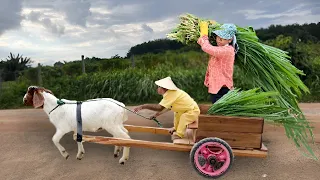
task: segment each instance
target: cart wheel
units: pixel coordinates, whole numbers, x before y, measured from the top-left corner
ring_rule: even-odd
[[[219,138],[205,138],[196,143],[193,147],[190,153],[190,157],[193,168],[201,175],[205,177],[215,179],[220,177],[224,175],[230,168],[233,162],[233,158],[234,158],[232,150],[228,143],[223,140]]]

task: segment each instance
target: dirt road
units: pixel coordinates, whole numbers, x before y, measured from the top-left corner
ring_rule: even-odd
[[[32,180],[43,179],[47,180],[54,179],[86,180],[91,179],[98,180],[102,179],[107,180],[138,180],[142,179],[171,180],[176,180],[183,179],[187,180],[204,179],[195,172],[192,168],[189,159],[189,153],[183,152],[136,148],[131,148],[129,161],[124,166],[119,164],[117,159],[113,158],[113,146],[109,146],[90,143],[84,143],[84,147],[86,152],[84,159],[80,161],[76,159],[77,146],[70,133],[64,136],[60,142],[66,149],[71,157],[67,160],[63,159],[51,139],[55,131],[53,126],[49,121],[43,110],[27,109],[20,110],[4,110],[0,111],[0,179],[7,180],[23,180],[28,179]],[[263,141],[269,150],[269,154],[267,158],[263,159],[236,157],[232,169],[221,179],[252,180],[268,179],[277,180],[317,180],[320,176],[320,161],[318,162],[305,158],[290,141],[286,137],[282,128],[266,125],[264,130]],[[301,107],[316,129],[314,130],[316,141],[320,142],[320,104],[300,104]],[[137,139],[157,141],[165,141],[170,142],[170,136],[155,135],[136,133],[132,133],[131,137]],[[130,117],[126,124],[139,125],[156,126],[155,122],[145,120],[129,112]],[[172,127],[172,112],[158,117],[165,127]],[[320,159],[319,143],[312,148]],[[105,132],[100,132],[95,135],[110,135]],[[150,114],[150,111],[145,111],[144,115]]]

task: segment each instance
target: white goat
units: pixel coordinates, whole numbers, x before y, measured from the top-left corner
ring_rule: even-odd
[[[67,133],[73,131],[75,135],[77,131],[77,127],[76,110],[77,106],[76,101],[72,101],[64,99],[62,100],[66,103],[56,108],[58,99],[53,94],[50,90],[41,87],[33,86],[29,86],[27,91],[23,98],[23,104],[33,106],[36,108],[41,107],[48,116],[50,121],[56,127],[56,132],[52,138],[53,142],[64,158],[68,159],[69,155],[64,148],[59,142],[62,137]],[[95,99],[98,101],[93,101],[83,102],[81,106],[82,128],[83,132],[87,131],[92,132],[96,132],[101,129],[104,129],[108,132],[114,136],[112,137],[130,139],[128,132],[124,127],[123,124],[128,118],[126,109],[124,104],[110,98],[106,98],[102,99]],[[129,158],[129,153],[130,147],[124,147],[123,151],[123,155],[119,161],[120,164],[124,164]],[[77,159],[81,160],[85,153],[82,142],[77,142],[78,148]],[[120,153],[120,147],[115,145],[114,153],[114,157],[118,157]],[[75,103],[73,104],[66,104],[68,103]]]

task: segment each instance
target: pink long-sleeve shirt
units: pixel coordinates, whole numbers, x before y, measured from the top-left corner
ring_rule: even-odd
[[[235,54],[233,46],[229,45],[223,46],[212,46],[209,41],[208,36],[203,36],[198,39],[197,43],[201,46],[201,49],[205,52],[210,55],[207,69],[205,77],[204,85],[208,88],[208,92],[212,94],[217,94],[221,87],[225,86],[232,90],[233,86],[233,74],[234,66]]]

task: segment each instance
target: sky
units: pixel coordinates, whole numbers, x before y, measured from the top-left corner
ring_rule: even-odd
[[[124,57],[131,47],[141,43],[165,37],[179,22],[179,14],[190,13],[202,18],[208,18],[221,23],[232,23],[242,26],[251,26],[256,29],[265,28],[273,24],[292,24],[317,23],[320,19],[320,1],[316,0],[241,0],[218,1],[214,0],[136,0],[0,0],[0,59],[5,60],[11,53],[18,54],[31,58],[34,67],[39,63],[50,66],[57,62],[80,60],[82,55],[89,57],[109,58],[117,54]]]

